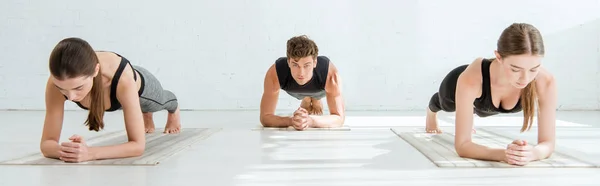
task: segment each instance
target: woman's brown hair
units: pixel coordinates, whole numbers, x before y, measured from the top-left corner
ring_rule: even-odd
[[[525,23],[514,23],[505,29],[498,40],[497,45],[497,51],[502,58],[513,55],[529,54],[534,55],[545,55],[544,43],[540,31],[532,25]],[[537,105],[536,82],[534,78],[525,88],[521,90],[521,105],[523,109],[524,119],[521,131],[522,132],[530,129],[532,125],[535,112],[535,106]]]
[[[67,38],[62,40],[56,45],[51,54],[49,60],[49,66],[50,72],[56,79],[61,80],[86,76],[93,76],[95,72],[96,67],[99,63],[99,61],[94,50],[88,42],[79,38]],[[86,122],[86,126],[89,126],[89,130],[99,131],[104,128],[103,117],[105,109],[104,105],[101,74],[100,70],[97,75],[93,80],[93,85],[90,92],[91,98],[91,104]]]

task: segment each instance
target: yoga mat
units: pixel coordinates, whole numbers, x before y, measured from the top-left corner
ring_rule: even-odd
[[[151,165],[156,165],[171,156],[185,149],[193,144],[209,137],[222,129],[218,128],[216,129],[200,128],[183,128],[179,134],[163,134],[164,129],[157,128],[154,133],[146,134],[146,148],[143,156],[127,158],[98,160],[76,163],[68,163],[57,159],[45,158],[40,152],[14,159],[0,162],[0,165]],[[87,146],[103,146],[123,143],[127,141],[126,131],[116,131],[93,137],[86,140]]]
[[[287,127],[264,127],[261,125],[256,126],[258,127],[251,129],[254,131],[264,130],[269,131],[300,131],[298,130],[297,130],[291,126]],[[343,125],[345,126],[334,128],[307,128],[302,131],[350,131],[349,125]],[[276,114],[276,115],[281,116],[292,116],[293,114],[293,112],[289,113],[286,113],[281,112]]]
[[[255,128],[254,128],[251,130],[257,131],[261,130],[266,131],[300,131],[298,130],[291,126],[287,127],[264,127],[261,125],[260,125]],[[350,131],[351,129],[347,126],[342,126],[344,127],[330,128],[307,128],[302,131]]]
[[[600,167],[600,150],[597,149],[600,145],[600,128],[593,127],[570,127],[568,128],[562,128],[556,129],[557,144],[555,146],[555,151],[560,152],[572,157],[577,157],[577,159],[596,165]],[[512,139],[525,139],[532,144],[537,140],[537,132],[533,131],[520,136],[514,132],[510,132],[506,129],[496,128],[489,129],[479,129],[491,134]],[[519,130],[518,128],[513,131]]]
[[[524,166],[511,165],[505,162],[485,161],[459,157],[456,152],[454,146],[454,135],[448,131],[441,134],[429,134],[419,131],[407,131],[403,129],[390,128],[394,133],[418,150],[435,164],[439,167],[446,168],[508,168],[514,167],[543,168],[595,168],[600,167],[600,164],[583,160],[574,155],[563,152],[558,148],[549,159],[531,162]],[[473,142],[482,145],[494,148],[504,148],[514,140],[485,131],[478,128],[476,134],[471,135]]]

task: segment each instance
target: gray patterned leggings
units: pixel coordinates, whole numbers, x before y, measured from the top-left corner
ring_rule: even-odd
[[[168,90],[163,90],[162,86],[156,77],[146,69],[142,67],[133,65],[134,67],[142,77],[142,82],[143,92],[140,96],[140,105],[143,113],[153,112],[157,112],[162,110],[166,110],[170,113],[174,113],[178,107],[178,103],[177,98],[174,93]]]

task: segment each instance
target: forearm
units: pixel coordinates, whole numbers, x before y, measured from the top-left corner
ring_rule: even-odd
[[[490,148],[488,147],[471,142],[467,142],[465,143],[459,147],[457,147],[457,151],[460,157],[467,158],[483,160],[494,161],[504,161],[506,156],[505,153],[505,149]]]
[[[331,115],[320,116],[310,115],[311,119],[312,117],[313,122],[311,127],[318,128],[324,128],[339,127],[343,126],[344,119],[341,116],[333,114]]]
[[[291,117],[287,117],[279,116],[271,114],[266,114],[262,116],[260,120],[263,126],[266,127],[287,127],[291,126]]]
[[[40,148],[41,151],[44,156],[44,157],[58,159],[60,155],[59,153],[60,151],[60,147],[57,141],[51,140],[46,140],[41,143]]]
[[[145,149],[145,144],[141,144],[138,142],[131,141],[122,144],[107,146],[89,147],[88,150],[90,154],[92,160],[112,159],[115,158],[124,158],[140,156],[142,155]]]
[[[535,155],[536,160],[542,160],[548,158],[554,151],[554,143],[552,142],[542,142],[535,146],[533,152]]]

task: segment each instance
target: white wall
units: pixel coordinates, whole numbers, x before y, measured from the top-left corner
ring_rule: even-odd
[[[291,36],[306,34],[316,41],[323,55],[328,55],[341,71],[347,108],[352,110],[371,109],[423,110],[445,74],[455,66],[471,62],[475,57],[491,57],[501,30],[513,22],[529,22],[538,27],[544,35],[548,52],[544,64],[558,79],[560,109],[600,109],[600,0],[567,2],[562,0],[511,1],[466,1],[424,0],[395,1],[389,0],[285,1],[267,0],[184,1],[161,3],[166,1],[66,1],[28,1],[10,0],[0,5],[0,109],[44,109],[44,87],[48,74],[47,59],[52,48],[62,38],[74,36],[86,39],[98,50],[112,50],[126,56],[132,63],[145,66],[161,80],[164,86],[178,95],[182,109],[258,109],[265,70],[279,57],[285,55],[285,43]],[[292,109],[298,107],[297,102],[282,92],[279,108]],[[68,103],[68,108],[76,108],[74,104]]]

